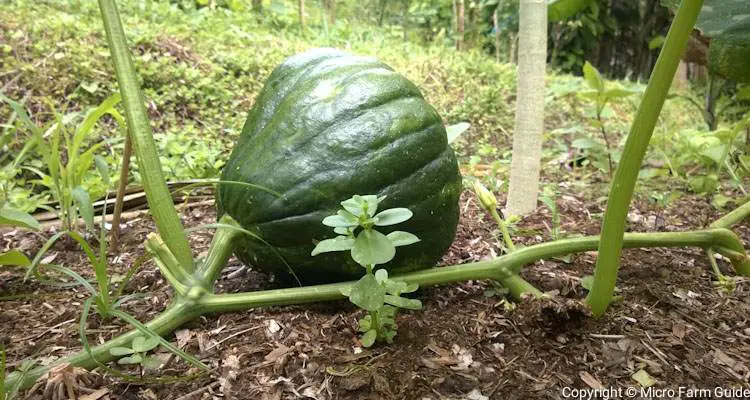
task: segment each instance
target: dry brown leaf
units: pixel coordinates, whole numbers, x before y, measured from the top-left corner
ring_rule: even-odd
[[[583,382],[587,384],[590,388],[595,389],[603,389],[604,385],[596,378],[588,372],[587,371],[583,371],[579,373],[579,376]]]

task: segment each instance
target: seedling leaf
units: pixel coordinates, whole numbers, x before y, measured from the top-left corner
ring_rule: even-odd
[[[374,344],[377,337],[377,331],[373,329],[371,329],[366,332],[362,337],[361,341],[363,346],[366,347],[370,347]]]
[[[383,211],[377,214],[374,218],[376,226],[385,226],[394,225],[405,221],[411,218],[413,215],[412,211],[406,208],[391,208]]]
[[[419,242],[421,240],[415,235],[407,232],[401,231],[395,231],[388,234],[387,237],[395,247],[404,246]]]
[[[414,310],[418,310],[422,309],[422,304],[420,300],[414,299],[405,298],[397,296],[389,295],[385,295],[384,300],[386,303],[397,307],[402,308]]]
[[[313,256],[322,253],[327,252],[346,251],[352,249],[352,248],[356,240],[343,236],[338,236],[332,239],[327,239],[319,242],[313,250],[311,254]]]
[[[109,351],[111,355],[116,356],[123,356],[132,354],[135,352],[132,348],[122,347],[114,347],[109,350]]]
[[[359,307],[368,311],[376,311],[382,307],[384,303],[385,289],[383,286],[378,283],[374,276],[368,274],[363,277],[353,285],[349,297],[350,301]]]
[[[395,255],[395,248],[391,241],[386,236],[379,232],[374,230],[363,230],[354,241],[351,253],[353,260],[361,265],[374,265],[387,263],[392,260]]]

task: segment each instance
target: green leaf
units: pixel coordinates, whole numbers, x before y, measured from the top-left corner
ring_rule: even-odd
[[[746,0],[704,0],[702,8],[695,26],[701,31],[704,36],[714,37],[734,27],[734,26],[750,19],[750,9]]]
[[[160,342],[158,338],[152,337],[148,339],[142,336],[137,336],[139,337],[134,338],[131,345],[132,349],[136,352],[140,353],[144,353],[152,350],[158,346]]]
[[[375,271],[374,275],[376,279],[377,282],[382,285],[383,283],[387,282],[388,278],[388,272],[384,269],[380,269],[376,271]]]
[[[347,211],[358,217],[363,216],[365,208],[367,210],[366,217],[372,217],[377,210],[378,204],[382,199],[380,199],[374,195],[355,195],[351,198],[342,202],[341,203],[342,207]]]
[[[380,226],[385,226],[394,225],[405,221],[411,218],[413,214],[409,209],[405,208],[391,208],[383,211],[374,216],[375,225]]]
[[[649,50],[654,50],[662,47],[666,39],[664,35],[658,35],[654,37],[649,41],[648,46]]]
[[[384,330],[382,336],[385,338],[386,342],[390,344],[393,343],[393,339],[396,335],[398,333],[394,330],[386,330],[388,329]]]
[[[599,72],[593,65],[586,61],[583,67],[583,72],[584,78],[587,83],[589,87],[599,92],[603,92],[605,89],[604,81]]]
[[[313,250],[311,254],[313,256],[321,253],[328,252],[344,251],[351,250],[354,244],[355,240],[344,236],[338,236],[332,239],[327,239],[319,242]]]
[[[358,329],[361,332],[366,332],[370,330],[372,326],[372,320],[370,315],[366,315],[365,317],[359,320],[359,324]]]
[[[420,300],[414,299],[410,299],[392,295],[385,295],[384,299],[385,303],[401,308],[414,310],[418,310],[422,309],[422,304]]]
[[[340,203],[345,210],[358,217],[362,215],[363,210],[362,209],[362,204],[354,197],[346,200]]]
[[[748,65],[748,59],[750,56],[750,6],[746,5],[745,16],[744,20],[730,27],[713,37],[710,44],[708,57],[709,65],[709,69],[714,73],[726,78],[739,82],[750,83],[750,68]]]
[[[729,202],[733,201],[733,199],[729,197],[722,194],[716,194],[712,199],[711,204],[718,209],[723,209]]]
[[[4,253],[0,253],[0,265],[13,266],[21,266],[25,267],[31,265],[31,261],[21,251],[14,249]]]
[[[6,207],[0,209],[0,225],[8,225],[14,227],[19,227],[31,229],[36,231],[41,230],[41,226],[37,220],[34,217],[27,213],[16,209]]]
[[[130,348],[124,347],[114,347],[109,350],[110,355],[115,356],[115,357],[129,355],[134,353],[134,350]]]
[[[363,346],[367,348],[372,346],[374,344],[377,337],[377,331],[373,329],[372,329],[370,330],[369,330],[362,336],[361,341]]]
[[[363,230],[354,241],[351,254],[354,261],[364,266],[371,265],[383,264],[392,260],[395,255],[395,248],[391,241],[386,236],[379,232],[374,230]]]
[[[341,235],[349,236],[352,232],[353,232],[352,227],[338,227],[334,228],[334,233]]]
[[[735,95],[738,101],[739,100],[750,100],[750,84],[746,84],[742,86],[738,86],[738,89]]]
[[[555,22],[565,20],[572,17],[579,12],[580,12],[590,5],[591,0],[547,0],[548,7],[547,5],[548,22]]]
[[[365,310],[370,311],[377,311],[384,305],[385,288],[379,284],[373,275],[368,274],[364,276],[352,286],[349,298],[352,303]]]
[[[577,92],[578,96],[596,103],[598,104],[600,99],[600,92],[593,90],[589,90],[587,91]]]
[[[354,196],[359,197],[358,201],[360,201],[362,205],[362,208],[367,210],[367,217],[373,217],[378,209],[378,205],[381,200],[375,195],[365,195],[361,196]]]
[[[466,122],[459,122],[459,123],[452,125],[446,127],[447,139],[449,144],[456,140],[462,133],[469,129],[471,125]]]
[[[705,149],[700,152],[701,155],[706,157],[714,161],[717,165],[721,163],[725,152],[726,146],[722,145],[718,145],[720,146],[715,146]]]
[[[353,222],[342,216],[337,214],[338,215],[332,215],[324,218],[321,224],[331,227],[344,227],[344,228],[357,226],[358,224],[357,222]]]
[[[605,91],[605,98],[608,100],[613,99],[617,99],[631,96],[637,92],[629,90],[618,88],[614,88]]]
[[[144,368],[145,369],[151,371],[157,370],[161,367],[163,363],[162,360],[157,357],[153,356],[146,356],[148,357],[143,357],[141,364]]]
[[[99,86],[98,82],[94,81],[94,82],[85,81],[81,83],[80,87],[91,94],[94,94],[97,90]]]
[[[713,193],[718,189],[719,185],[718,176],[715,174],[709,174],[709,175],[694,177],[689,180],[690,188],[696,193],[702,194],[707,193]]]
[[[94,229],[94,212],[93,205],[90,199],[88,192],[81,186],[75,186],[71,192],[71,194],[75,201],[77,202],[82,219],[83,218],[86,225],[87,229],[92,230]]]
[[[581,138],[574,140],[571,144],[571,146],[578,149],[582,149],[600,148],[604,146],[597,141],[589,138]]]
[[[123,365],[139,364],[142,362],[142,358],[139,354],[134,354],[134,355],[127,357],[123,357],[119,359],[117,363]]]
[[[580,283],[581,286],[585,289],[590,291],[593,286],[594,278],[595,277],[591,275],[587,275],[583,277],[582,276]]]
[[[393,280],[385,280],[386,293],[397,296],[403,293],[407,293],[406,291],[409,287],[406,282]]]
[[[102,156],[96,155],[94,158],[96,168],[100,176],[107,187],[110,186],[109,167],[106,161]]]
[[[404,246],[419,242],[421,240],[417,236],[407,232],[401,231],[395,231],[388,234],[387,237],[395,247]]]

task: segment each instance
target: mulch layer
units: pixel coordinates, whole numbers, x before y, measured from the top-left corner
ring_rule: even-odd
[[[750,387],[750,280],[739,278],[732,294],[715,289],[706,256],[702,249],[653,249],[624,250],[617,290],[623,300],[613,304],[605,316],[594,320],[580,301],[586,296],[580,279],[594,270],[595,251],[536,263],[525,268],[522,276],[544,291],[557,295],[547,300],[514,303],[499,296],[491,281],[471,281],[420,289],[418,296],[425,303],[423,311],[399,313],[399,332],[393,344],[362,349],[355,328],[362,313],[344,301],[298,306],[274,307],[203,317],[178,329],[169,339],[213,368],[210,373],[199,374],[182,360],[160,353],[167,363],[159,371],[146,373],[143,379],[125,379],[108,374],[61,367],[21,397],[68,399],[66,380],[76,396],[89,399],[471,399],[511,399],[564,398],[573,389],[641,387],[633,376],[651,376],[657,389]],[[81,287],[59,287],[24,279],[21,270],[1,269],[0,278],[0,343],[5,346],[9,368],[16,368],[24,358],[33,357],[45,364],[81,349],[77,325],[87,293]],[[461,198],[462,215],[456,239],[441,263],[447,265],[487,259],[501,253],[501,240],[491,219],[482,213],[474,197],[466,193]],[[662,211],[647,202],[636,201],[629,216],[631,231],[675,231],[697,229],[719,215],[702,197],[684,196]],[[151,319],[168,305],[172,290],[149,260],[136,273],[124,292],[144,294],[123,307],[143,322]],[[602,203],[567,193],[556,199],[564,235],[598,234]],[[148,216],[127,221],[120,251],[110,254],[111,273],[120,278],[144,253],[143,242],[154,226]],[[231,260],[217,286],[220,292],[252,291],[279,286],[269,276]],[[550,212],[542,207],[516,225],[514,235],[519,244],[528,245],[550,240]],[[62,240],[45,257],[44,263],[62,264],[88,277],[93,275],[84,255],[73,241]],[[0,234],[0,251],[18,247],[27,254],[37,253],[52,230],[37,234],[14,231]],[[88,338],[91,343],[103,342],[128,328],[119,321],[104,321],[94,316],[89,319]],[[183,221],[188,227],[215,221],[215,214],[211,206],[183,209]],[[190,236],[196,254],[205,254],[211,237],[208,231]],[[750,244],[750,226],[743,224],[733,230]],[[141,371],[112,364],[113,368],[138,378]],[[720,266],[731,275],[731,266],[720,259]]]

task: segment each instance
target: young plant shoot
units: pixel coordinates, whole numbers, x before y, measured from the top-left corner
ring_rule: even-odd
[[[340,203],[343,208],[333,215],[326,217],[322,223],[333,228],[339,236],[319,242],[312,252],[313,256],[324,252],[345,251],[350,250],[352,259],[364,268],[366,272],[364,276],[351,286],[342,289],[341,293],[357,306],[367,311],[368,315],[359,321],[359,331],[363,333],[361,340],[363,346],[370,347],[377,341],[392,342],[397,330],[395,318],[398,308],[417,310],[423,308],[420,300],[399,297],[403,293],[410,293],[418,290],[418,285],[390,279],[386,270],[382,268],[374,271],[376,265],[384,264],[394,259],[396,247],[413,244],[419,241],[418,237],[410,233],[402,231],[394,231],[386,235],[374,229],[375,226],[390,226],[406,221],[412,217],[412,212],[405,208],[395,208],[384,210],[377,214],[378,204],[386,198],[374,195],[355,196]]]

